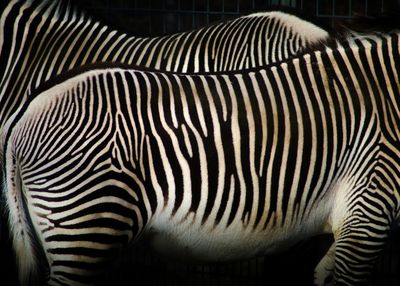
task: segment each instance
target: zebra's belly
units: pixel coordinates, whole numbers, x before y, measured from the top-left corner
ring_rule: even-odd
[[[283,228],[258,231],[253,231],[249,228],[244,227],[243,224],[233,224],[229,227],[225,228],[215,228],[193,224],[181,224],[171,221],[152,225],[145,238],[149,241],[152,248],[161,255],[174,259],[187,262],[216,262],[236,260],[249,258],[280,250],[288,247],[306,236],[301,229],[287,229]]]

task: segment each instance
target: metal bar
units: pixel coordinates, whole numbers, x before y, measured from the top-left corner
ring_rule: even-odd
[[[243,13],[234,11],[232,12],[228,11],[224,11],[222,14],[221,11],[200,11],[202,10],[195,11],[181,10],[183,9],[178,10],[160,9],[155,9],[143,8],[137,9],[131,8],[133,9],[113,8],[108,9],[98,8],[92,8],[89,10],[97,12],[104,11],[105,11],[113,13],[114,12],[122,12],[124,11],[130,13],[136,13],[134,12],[141,13],[166,13],[187,14],[193,14],[204,15],[208,13],[211,15],[219,15],[223,14],[232,16],[233,15],[240,15]]]
[[[148,14],[148,18],[147,16],[149,24],[149,34],[153,34],[153,27],[151,19],[151,14]]]
[[[167,21],[166,17],[164,17],[162,18],[163,28],[163,33],[165,34],[167,30]],[[163,9],[166,9],[166,1],[163,1],[162,4]],[[152,1],[149,2],[152,3]],[[152,10],[154,10],[153,8]]]
[[[348,16],[352,16],[352,0],[349,0],[349,3]]]
[[[207,9],[206,20],[207,25],[210,21],[210,12],[209,14],[210,10],[210,3],[209,1],[211,0],[207,0],[207,6],[206,11]]]
[[[222,16],[223,14],[222,20],[226,19],[225,18],[225,2],[226,1],[222,0],[222,14],[223,12]]]
[[[192,13],[192,28],[196,27],[195,26],[195,13],[192,12],[195,11],[195,0],[192,0],[192,10],[194,10],[190,13]]]
[[[180,31],[182,28],[182,17],[183,16],[179,15],[178,20],[178,30]],[[181,10],[181,0],[178,0],[178,10]]]
[[[353,16],[341,15],[335,15],[334,18],[339,19],[349,19],[353,18]],[[319,14],[318,17],[325,18],[331,18],[333,19],[332,15],[326,14]]]

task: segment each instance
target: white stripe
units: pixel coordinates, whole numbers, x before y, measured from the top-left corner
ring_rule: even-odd
[[[271,192],[276,190],[272,190],[272,181],[277,178],[272,178],[273,164],[276,154],[277,145],[278,141],[278,134],[279,126],[277,118],[277,105],[274,96],[269,96],[271,102],[271,106],[273,117],[273,136],[272,141],[271,150],[268,150],[270,157],[266,171],[265,202],[263,209],[264,211],[259,224],[261,229],[267,222],[267,217],[270,210],[271,196]],[[273,90],[270,80],[269,80],[265,70],[261,70],[260,73],[266,85],[266,90]]]
[[[235,214],[235,219],[240,221],[244,211],[245,204],[246,198],[246,190],[247,190],[242,168],[241,158],[242,154],[241,149],[241,131],[238,117],[239,117],[237,101],[236,99],[237,91],[234,91],[231,84],[229,84],[231,80],[227,75],[223,75],[222,79],[223,78],[227,84],[232,107],[231,114],[231,125],[232,141],[234,152],[234,157],[236,170],[239,181],[239,186],[238,186],[240,194],[239,205],[237,210]],[[238,80],[242,80],[240,77]]]
[[[235,75],[238,80],[240,88],[240,92],[243,96],[244,103],[246,111],[246,119],[249,131],[249,136],[248,140],[249,148],[249,157],[250,169],[252,185],[251,187],[253,196],[250,217],[248,224],[251,229],[255,224],[255,222],[258,210],[259,196],[260,191],[259,188],[259,179],[257,173],[255,161],[256,155],[255,151],[256,139],[256,135],[258,135],[259,130],[255,130],[255,121],[248,90],[247,89],[241,76]],[[249,75],[254,83],[254,72]],[[242,201],[245,203],[245,200]],[[245,140],[245,138],[242,139]]]

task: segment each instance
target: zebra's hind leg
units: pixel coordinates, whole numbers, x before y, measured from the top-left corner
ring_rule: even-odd
[[[76,242],[68,243],[64,241],[60,243],[58,248],[54,248],[48,249],[49,271],[47,281],[47,285],[71,285],[75,286],[80,285],[95,285],[103,278],[103,273],[108,267],[111,262],[110,260],[115,256],[116,251],[112,247],[107,246],[102,249],[94,245],[89,248],[83,243]]]
[[[113,262],[125,247],[134,242],[143,229],[143,225],[140,219],[144,216],[140,209],[125,202],[128,207],[126,208],[112,201],[117,199],[104,196],[100,200],[95,200],[96,204],[89,208],[81,208],[81,214],[74,216],[66,216],[62,215],[63,222],[56,225],[52,228],[42,229],[44,241],[43,239],[44,248],[49,266],[49,270],[48,285],[66,285],[70,286],[81,285],[96,285],[106,279],[106,270],[110,269]],[[118,190],[113,186],[111,191],[115,194]],[[54,212],[54,215],[61,215]],[[53,218],[50,214],[48,218]]]
[[[46,241],[46,251],[49,264],[49,270],[47,282],[48,285],[66,285],[70,286],[83,285],[97,285],[105,279],[106,270],[110,268],[113,262],[121,251],[127,244],[127,237],[126,233],[101,233],[94,231],[90,233],[86,229],[86,233],[76,238],[66,235],[57,238],[63,240]],[[59,229],[59,232],[64,232],[63,230]]]
[[[380,212],[381,216],[379,220],[368,218],[363,211],[356,210],[345,220],[340,229],[335,232],[335,241],[331,247],[316,268],[315,283],[319,285],[365,285],[370,273],[374,266],[377,259],[382,252],[390,231],[390,220],[385,218],[382,212]],[[331,274],[333,274],[333,279],[331,279]]]

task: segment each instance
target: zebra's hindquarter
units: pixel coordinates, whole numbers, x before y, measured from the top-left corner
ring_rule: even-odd
[[[90,111],[81,105],[83,99],[78,97],[71,99],[71,93],[59,95],[55,92],[53,101],[47,104],[40,95],[28,111],[12,129],[7,140],[8,148],[19,175],[20,183],[15,185],[15,192],[6,192],[10,197],[8,203],[10,210],[15,209],[24,213],[21,198],[25,199],[33,227],[39,240],[38,242],[32,240],[35,235],[31,236],[27,220],[21,225],[20,214],[11,214],[21,231],[13,234],[28,238],[22,247],[14,243],[17,253],[22,252],[28,255],[33,264],[21,269],[20,277],[22,282],[36,266],[35,255],[31,248],[36,242],[42,246],[48,263],[50,274],[49,285],[57,285],[61,282],[74,285],[79,281],[90,284],[106,265],[104,263],[117,255],[121,248],[138,237],[147,221],[150,207],[144,192],[142,181],[133,171],[134,167],[126,159],[130,154],[120,154],[126,150],[120,148],[123,138],[115,129],[115,125],[111,124],[109,114],[101,113],[104,102],[91,96],[90,101],[98,110]],[[84,122],[92,111],[98,116],[96,121],[86,124]],[[7,167],[7,175],[11,176],[16,171]],[[55,104],[60,108],[56,111],[51,109]],[[84,89],[89,86],[79,86]],[[99,268],[91,266],[97,264]]]

